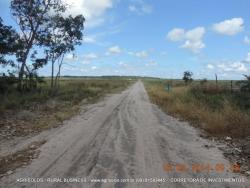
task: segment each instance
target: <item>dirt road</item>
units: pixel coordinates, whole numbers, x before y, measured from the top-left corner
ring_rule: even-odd
[[[0,187],[35,187],[39,188],[70,187],[104,187],[102,188],[144,187],[152,188],[161,187],[250,187],[248,179],[239,175],[231,173],[229,169],[230,164],[223,156],[221,151],[216,148],[216,144],[200,137],[198,131],[189,125],[163,113],[154,105],[150,103],[142,82],[138,81],[132,86],[124,92],[107,97],[104,101],[91,105],[77,116],[68,121],[59,129],[51,135],[45,144],[40,148],[41,152],[38,158],[33,161],[30,165],[24,168],[17,169],[15,173],[1,179]],[[124,183],[120,182],[108,183],[104,183],[108,179],[119,179],[123,181],[127,178],[132,179],[129,181],[138,181],[142,178],[162,178],[169,182],[147,183]],[[245,183],[209,183],[207,178],[244,178]],[[214,168],[208,172],[206,169],[201,172],[195,172],[191,166],[209,164]],[[18,181],[28,181],[27,177],[37,178],[38,176],[43,183],[24,183],[17,182],[17,178],[24,178]],[[71,183],[63,182],[57,183],[52,181],[60,180],[65,181],[73,181],[70,177],[84,178],[78,181],[85,181],[85,177],[88,183]],[[226,167],[223,172],[219,172],[214,169],[217,164],[222,164]],[[204,177],[206,182],[192,183],[195,179],[190,178],[199,178],[200,182]],[[184,164],[188,169],[178,172],[182,169],[179,164]],[[169,164],[178,167],[171,170]],[[102,178],[103,183],[96,183],[88,181],[101,181]],[[172,183],[175,181],[185,181],[187,182]],[[57,179],[47,179],[45,178],[59,178]],[[222,169],[217,166],[217,170]],[[178,177],[187,179],[177,179]]]

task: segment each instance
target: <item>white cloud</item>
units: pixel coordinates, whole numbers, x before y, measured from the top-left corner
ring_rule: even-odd
[[[69,7],[66,13],[67,14],[75,15],[82,14],[86,19],[86,25],[93,26],[100,25],[105,20],[100,16],[104,16],[103,15],[107,9],[112,8],[114,0],[63,0]]]
[[[68,54],[65,56],[65,60],[68,61],[73,61],[77,60],[77,58],[75,54]]]
[[[246,56],[245,62],[250,63],[250,53],[247,53],[247,58]]]
[[[210,64],[208,64],[207,67],[209,69],[214,69],[214,65]]]
[[[130,12],[136,13],[140,15],[146,14],[150,14],[152,11],[152,6],[151,6],[143,1],[144,0],[139,0],[132,2],[135,4],[130,4],[128,8]]]
[[[167,38],[169,39],[176,42],[179,41],[186,41],[179,47],[184,48],[191,50],[194,53],[198,53],[201,49],[205,47],[205,45],[202,40],[203,37],[205,33],[205,28],[203,27],[196,27],[196,28],[186,31],[183,29],[179,28],[175,28],[169,32],[168,31]]]
[[[205,47],[205,44],[201,41],[192,41],[188,40],[180,47],[185,48],[186,48],[190,50],[194,53],[199,53],[201,49]]]
[[[221,22],[217,23],[213,25],[213,30],[217,32],[218,33],[226,35],[234,35],[242,31],[243,31],[244,27],[244,20],[241,18],[233,18],[229,20],[225,20]]]
[[[92,70],[96,70],[98,68],[96,66],[92,66],[91,69]]]
[[[178,41],[182,40],[185,36],[185,30],[180,28],[176,28],[172,29],[169,33],[168,31],[167,37],[169,40],[174,41]]]
[[[95,53],[90,53],[82,55],[79,59],[81,59],[81,64],[86,65],[86,64],[90,64],[92,61],[97,59],[101,57]]]
[[[137,10],[136,6],[132,5],[129,5],[128,9],[129,7],[129,11],[134,12],[138,11]]]
[[[83,42],[86,43],[96,43],[96,39],[95,38],[90,36],[85,36],[87,37],[83,37]]]
[[[88,71],[86,69],[80,68],[79,71],[83,73],[86,73]]]
[[[90,64],[91,62],[87,60],[83,60],[81,63],[81,64],[86,65],[86,64]]]
[[[122,51],[120,47],[116,45],[117,46],[113,46],[109,48],[108,49],[106,53],[106,55],[116,54],[120,54]]]
[[[132,55],[130,56],[135,55],[135,53],[131,51],[126,52],[129,54],[127,55]]]
[[[156,61],[150,60],[152,61],[150,61],[144,65],[147,67],[154,66],[156,66],[158,63]]]
[[[227,72],[236,72],[240,73],[247,72],[248,70],[244,63],[240,62],[229,62],[225,63],[221,63],[216,66],[222,71]]]
[[[190,41],[195,42],[201,41],[203,36],[205,33],[205,28],[203,27],[197,27],[193,29],[186,32],[185,37],[186,39]]]
[[[135,56],[140,58],[144,58],[148,57],[148,52],[144,51],[139,51],[141,52],[137,52],[136,51]]]
[[[71,62],[76,61],[84,65],[89,64],[93,61],[102,57],[95,53],[87,53],[87,54],[76,56],[73,54],[67,54],[67,56],[65,58],[66,61]]]
[[[74,57],[74,55],[72,54],[67,54],[65,58],[68,60],[72,60]]]
[[[150,5],[144,4],[141,9],[144,13],[150,14],[152,11],[152,7]]]
[[[105,29],[105,30],[89,34],[83,37],[83,42],[86,43],[90,43],[95,44],[101,46],[107,46],[111,44],[107,41],[104,41],[102,40],[108,36],[114,35],[120,33],[122,31],[122,27],[123,27],[125,22],[121,22],[118,24],[112,25]]]
[[[244,37],[244,41],[246,44],[250,44],[250,38],[247,36]]]
[[[144,51],[140,51],[134,52],[130,51],[126,52],[129,54],[127,55],[135,56],[139,58],[147,58],[149,55],[149,51],[142,50]]]
[[[94,53],[91,53],[83,55],[83,58],[86,60],[93,60],[98,58],[98,55]]]
[[[63,69],[63,70],[70,71],[75,71],[77,69],[72,67],[66,67],[66,65]]]
[[[122,61],[121,61],[117,63],[119,64],[118,65],[124,68],[128,68],[128,64]]]

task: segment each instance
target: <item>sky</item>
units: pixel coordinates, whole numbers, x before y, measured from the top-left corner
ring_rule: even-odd
[[[243,79],[244,74],[250,75],[250,0],[136,0],[64,0],[70,7],[66,13],[71,15],[83,14],[86,20],[82,45],[76,47],[75,52],[67,54],[64,60],[65,63],[61,75],[95,76],[110,75],[123,75],[150,76],[164,78],[181,78],[184,71],[193,71],[195,79],[214,79],[216,73],[219,79]],[[0,3],[1,10],[0,15],[6,25],[11,25],[17,28],[13,19],[10,13],[10,0],[1,0]],[[45,76],[50,75],[50,65],[48,65],[38,72]]]

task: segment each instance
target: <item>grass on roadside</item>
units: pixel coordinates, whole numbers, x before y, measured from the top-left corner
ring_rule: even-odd
[[[67,79],[63,79],[60,84],[60,87],[57,92],[51,94],[49,79],[45,84],[40,84],[36,90],[28,92],[21,93],[13,89],[4,94],[0,94],[1,99],[0,108],[1,112],[5,112],[6,110],[17,109],[25,109],[29,108],[34,104],[43,103],[51,99],[59,101],[68,101],[74,104],[79,103],[79,100],[85,99],[92,100],[99,97],[101,95],[114,90],[117,89],[126,87],[128,84],[128,80],[118,80],[120,81],[112,80],[100,80],[102,79],[96,80]]]
[[[117,80],[113,79],[62,79],[60,83],[60,87],[57,92],[51,93],[49,82],[47,79],[47,83],[40,85],[37,90],[29,92],[21,93],[15,90],[11,90],[1,96],[0,111],[0,140],[5,137],[9,139],[13,136],[24,136],[32,133],[41,131],[49,128],[58,126],[63,121],[71,117],[78,112],[81,102],[91,103],[95,102],[106,94],[109,93],[120,91],[126,88],[132,81],[127,79],[121,79]]]
[[[172,91],[168,92],[164,89],[166,82],[164,81],[146,81],[145,84],[147,91],[152,102],[160,106],[164,111],[182,119],[190,121],[193,124],[205,130],[209,133],[213,135],[224,135],[234,137],[245,137],[250,135],[250,93],[242,93],[238,92],[234,93],[227,92],[222,89],[217,92],[213,86],[209,85],[205,88],[198,85],[194,86],[183,86],[174,87]]]

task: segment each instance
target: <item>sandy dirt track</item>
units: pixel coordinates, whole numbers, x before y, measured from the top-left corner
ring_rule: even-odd
[[[204,147],[215,145],[215,144],[198,136],[199,132],[194,128],[185,123],[165,114],[154,105],[150,103],[149,99],[142,82],[138,81],[128,89],[119,94],[115,94],[96,104],[91,105],[85,110],[75,117],[70,120],[65,122],[61,128],[51,134],[47,142],[40,148],[41,152],[38,158],[33,161],[29,166],[23,168],[17,169],[15,173],[9,176],[3,177],[0,181],[0,187],[5,188],[11,187],[58,188],[78,187],[89,188],[112,188],[143,187],[147,188],[168,187],[216,187],[220,188],[225,187],[250,187],[249,180],[245,177],[231,173],[228,169],[229,163],[223,156],[221,151],[215,147]],[[40,183],[18,183],[16,179],[26,177],[54,178],[58,177],[63,178],[75,177],[91,179],[123,179],[128,178],[132,179],[141,178],[164,178],[169,181],[173,178],[244,178],[245,183],[193,183],[189,182],[183,183],[162,182],[154,183],[123,183],[119,182],[113,183],[50,183],[46,182]],[[213,166],[219,163],[225,165],[226,169],[222,173],[215,170],[205,171],[197,173],[191,170],[192,164],[210,164]],[[169,173],[162,167],[167,164],[185,164],[188,169],[183,172],[178,172],[174,169]]]

